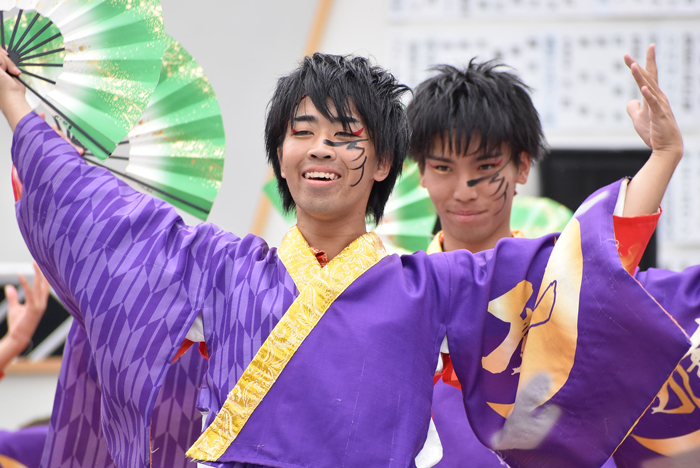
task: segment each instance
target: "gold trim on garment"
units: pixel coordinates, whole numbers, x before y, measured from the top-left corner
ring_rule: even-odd
[[[431,254],[441,252],[443,252],[443,245],[442,247],[443,239],[443,231],[439,231],[433,238],[426,250],[426,254]],[[511,231],[512,237],[517,238],[525,238],[524,234],[518,230]]]

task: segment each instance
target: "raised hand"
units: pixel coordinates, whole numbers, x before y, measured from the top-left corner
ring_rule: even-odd
[[[22,73],[17,66],[11,61],[5,49],[0,48],[0,109],[4,114],[13,130],[22,118],[30,112],[31,108],[27,102],[25,96],[25,87],[16,79],[12,76],[18,76]]]
[[[634,128],[645,143],[655,151],[669,151],[680,160],[683,150],[681,134],[667,98],[658,85],[658,72],[655,55],[655,45],[651,44],[647,50],[646,59],[646,67],[642,68],[628,53],[624,58],[625,62],[630,69],[643,97],[643,104],[638,100],[631,100],[627,106],[627,111],[633,122]]]
[[[645,100],[643,103],[636,99],[630,101],[627,106],[627,112],[632,120],[635,129],[647,146],[651,147],[650,134],[650,118],[648,105]],[[653,81],[658,84],[658,71],[655,58],[655,45],[651,44],[647,49],[646,60],[646,70]],[[629,67],[635,62],[628,53],[624,57],[625,64]]]
[[[628,53],[624,58],[625,62],[630,69],[644,99],[643,104],[636,100],[629,103],[627,109],[637,132],[647,145],[653,149],[649,159],[628,185],[626,201],[623,212],[623,216],[635,216],[649,214],[657,211],[669,182],[683,154],[683,143],[681,134],[667,98],[659,87],[654,44],[648,47],[646,68],[642,68]]]
[[[35,275],[32,287],[24,277],[20,275],[19,279],[24,289],[26,298],[24,304],[19,303],[16,287],[11,285],[5,286],[5,293],[9,308],[7,317],[8,329],[7,335],[1,340],[0,353],[0,370],[28,345],[46,309],[50,287],[47,281],[36,263],[34,263]]]

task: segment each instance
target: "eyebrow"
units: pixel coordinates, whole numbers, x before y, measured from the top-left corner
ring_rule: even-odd
[[[502,152],[498,151],[495,152],[483,154],[475,158],[476,161],[481,161],[485,160],[494,159],[502,156]],[[445,157],[443,157],[429,154],[425,156],[425,159],[435,160],[436,161],[450,163],[454,163],[454,159]]]
[[[494,152],[483,154],[477,157],[475,161],[480,161],[497,158],[503,156],[503,155],[501,151],[494,151]]]
[[[356,118],[351,116],[347,116],[343,118],[338,116],[332,116],[329,120],[333,123],[341,123],[345,124],[360,123],[360,120]],[[299,122],[318,123],[318,118],[313,115],[304,114],[302,115],[296,116],[292,119],[292,123]]]
[[[305,115],[296,116],[292,119],[292,123],[299,122],[303,122],[316,123],[318,122],[318,118],[314,116],[303,114]]]
[[[428,159],[443,162],[449,163],[453,163],[454,161],[453,159],[439,156],[431,155],[429,154],[425,156],[425,159]]]

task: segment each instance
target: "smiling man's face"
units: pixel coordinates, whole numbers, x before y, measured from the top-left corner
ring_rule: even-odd
[[[438,138],[425,158],[425,166],[421,178],[421,183],[428,191],[441,221],[444,237],[444,250],[466,249],[476,252],[494,247],[499,239],[511,236],[510,225],[510,215],[516,183],[524,184],[527,180],[530,166],[530,157],[525,153],[513,156],[509,143],[504,143],[490,151],[479,150],[479,138],[472,138],[466,155],[458,154],[442,144],[442,140]],[[514,156],[519,158],[519,166],[515,164]]]
[[[323,221],[364,219],[370,193],[374,182],[383,180],[389,172],[388,164],[378,168],[375,151],[362,119],[351,102],[349,117],[345,124],[336,118],[328,119],[319,112],[309,98],[305,96],[300,103],[295,114],[288,127],[283,145],[278,151],[281,173],[287,184],[296,204],[298,221],[307,218]],[[335,109],[331,104],[330,115],[337,115]]]

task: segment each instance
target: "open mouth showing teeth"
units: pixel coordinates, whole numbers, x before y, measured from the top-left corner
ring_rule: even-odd
[[[308,172],[304,174],[304,178],[308,179],[317,180],[335,180],[339,178],[339,175],[333,173],[315,172]]]

